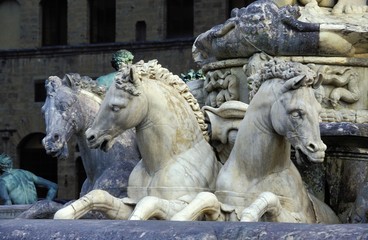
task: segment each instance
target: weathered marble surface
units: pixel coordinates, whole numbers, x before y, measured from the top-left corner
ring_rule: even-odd
[[[260,0],[253,3],[246,7],[239,9],[233,9],[231,16],[225,23],[216,26],[198,36],[193,45],[193,58],[201,66],[208,63],[226,59],[250,57],[257,52],[264,52],[273,56],[291,55],[318,56],[357,56],[368,53],[368,14],[364,12],[358,15],[332,14],[330,9],[324,9],[319,7],[315,4],[307,4],[305,8],[282,4],[288,4],[282,1],[276,1]]]
[[[101,221],[81,220],[67,221],[69,220],[0,220],[0,239],[13,240],[25,239],[30,240],[48,239],[69,240],[79,239],[82,240],[94,240],[107,239],[111,240],[130,239],[189,239],[206,239],[210,240],[221,239],[251,239],[258,240],[262,239],[266,240],[271,239],[313,239],[317,240],[332,239],[368,239],[368,229],[366,225],[360,224],[339,225],[307,224],[271,223],[249,223],[227,222],[199,222],[151,221],[143,221],[105,220]]]
[[[78,146],[79,151],[87,177],[83,184],[80,195],[81,197],[94,189],[103,189],[118,197],[125,197],[126,195],[129,176],[132,170],[140,159],[140,154],[135,141],[135,132],[131,129],[118,137],[116,143],[109,152],[105,152],[88,148],[84,132],[91,124],[100,106],[106,90],[97,85],[96,81],[92,80],[91,78],[74,73],[75,74],[67,74],[61,79],[55,76],[50,76],[45,82],[47,93],[47,97],[42,109],[44,115],[46,128],[46,135],[43,140],[43,144],[47,153],[52,155],[60,160],[69,157],[68,143],[73,135],[75,136]]]
[[[204,191],[213,191],[220,164],[207,140],[208,134],[203,114],[200,110],[199,106],[186,84],[180,78],[161,66],[155,59],[148,62],[140,61],[129,68],[120,70],[114,83],[109,89],[104,99],[94,122],[86,132],[86,136],[89,146],[107,151],[111,148],[117,136],[128,129],[135,128],[138,147],[143,159],[136,165],[129,177],[128,190],[128,198],[121,199],[115,198],[103,190],[94,190],[56,213],[54,218],[61,219],[78,218],[91,210],[103,211],[110,219],[138,219],[145,220],[151,218],[170,219],[172,215],[179,211],[198,193]]]
[[[320,123],[321,134],[328,147],[326,153],[325,168],[326,170],[323,176],[320,177],[320,181],[324,181],[326,185],[325,193],[326,197],[325,199],[339,216],[342,222],[367,222],[366,212],[368,211],[368,198],[367,194],[368,178],[368,124],[362,124],[343,122],[339,123]]]
[[[17,217],[25,211],[29,209],[32,206],[27,204],[28,205],[1,205],[0,208],[0,219],[13,219]]]

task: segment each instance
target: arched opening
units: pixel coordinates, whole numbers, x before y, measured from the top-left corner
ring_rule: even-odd
[[[115,41],[115,19],[116,9],[115,0],[106,0],[102,1],[98,0],[89,0],[90,18],[90,43],[106,43]]]
[[[0,49],[5,49],[18,48],[20,44],[19,45],[20,39],[20,7],[18,2],[14,0],[7,0],[3,1],[0,1],[0,39]]]
[[[57,159],[46,154],[46,152],[42,144],[42,140],[46,135],[42,133],[32,133],[21,140],[17,148],[19,156],[20,164],[20,168],[31,172],[40,177],[44,178],[53,182],[57,184]],[[47,193],[47,189],[37,187],[38,198],[45,198]]]
[[[138,21],[136,24],[136,41],[140,42],[141,41],[146,41],[146,22],[144,21]]]
[[[41,4],[42,19],[42,46],[67,45],[67,0],[42,0],[40,4]]]

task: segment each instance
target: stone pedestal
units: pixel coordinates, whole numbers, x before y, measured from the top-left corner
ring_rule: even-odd
[[[93,240],[107,239],[111,240],[124,239],[225,239],[314,239],[318,240],[327,239],[366,239],[368,234],[367,226],[362,224],[336,225],[308,224],[272,223],[217,222],[199,222],[195,221],[189,222],[161,221],[133,221],[103,220],[99,221],[83,220],[18,220],[0,220],[0,233],[1,239],[25,239],[29,240],[44,239],[55,239],[64,240],[68,239]]]
[[[0,219],[13,219],[15,218],[23,212],[27,210],[32,206],[30,205],[1,205],[0,208]]]
[[[343,123],[323,123],[320,125],[322,138],[328,147],[326,153],[325,165],[326,167],[326,176],[325,181],[326,185],[325,194],[325,200],[339,216],[342,222],[347,222],[352,207],[357,197],[358,192],[363,184],[368,181],[368,124],[362,124],[341,122]]]

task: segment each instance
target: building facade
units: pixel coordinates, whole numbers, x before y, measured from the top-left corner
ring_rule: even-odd
[[[45,126],[41,111],[45,96],[44,81],[50,76],[55,75],[61,77],[65,74],[73,72],[89,76],[94,79],[100,76],[113,71],[110,62],[112,53],[121,49],[126,49],[132,52],[135,57],[134,61],[156,59],[166,68],[178,75],[196,67],[191,56],[191,49],[195,37],[215,25],[223,22],[227,19],[232,8],[248,5],[251,1],[229,0],[225,1],[221,0],[103,0],[0,0],[0,141],[0,152],[10,155],[14,161],[14,167],[29,170],[37,175],[58,183],[59,187],[58,199],[73,199],[78,197],[81,185],[85,177],[76,144],[72,140],[69,147],[72,153],[68,159],[60,161],[47,155],[40,140],[45,136]]]

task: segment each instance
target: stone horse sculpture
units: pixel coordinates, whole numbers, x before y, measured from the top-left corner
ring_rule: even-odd
[[[251,101],[240,125],[236,140],[229,158],[220,171],[217,180],[215,194],[208,192],[201,193],[183,210],[174,216],[171,220],[196,220],[205,214],[207,220],[256,221],[266,221],[308,223],[338,223],[337,217],[328,206],[311,195],[307,193],[299,173],[290,159],[291,144],[295,149],[297,157],[301,162],[311,162],[318,163],[323,162],[326,148],[325,144],[321,141],[319,129],[319,116],[320,104],[316,100],[312,86],[316,87],[320,83],[315,83],[315,72],[302,64],[273,59],[266,64],[259,72],[251,77],[254,97]]]
[[[174,75],[160,65],[154,60],[145,63],[141,61],[131,66],[127,71],[123,70],[118,73],[115,84],[110,87],[91,128],[87,130],[86,135],[90,147],[108,150],[111,146],[114,138],[122,132],[135,127],[138,146],[143,158],[133,170],[129,179],[128,198],[119,199],[112,196],[105,191],[97,190],[92,191],[70,205],[58,211],[55,215],[54,219],[73,219],[81,217],[90,210],[100,210],[111,219],[122,219],[143,220],[152,218],[161,219],[169,219],[176,213],[183,209],[199,192],[208,191],[214,191],[216,178],[220,165],[210,145],[207,141],[206,125],[198,104],[186,85],[178,76]]]
[[[55,76],[52,76],[47,79],[45,84],[47,92],[47,97],[42,110],[45,119],[47,136],[42,140],[47,153],[61,159],[68,158],[68,141],[75,135],[86,174],[87,178],[83,184],[80,195],[82,196],[94,189],[103,189],[117,197],[122,197],[126,196],[126,189],[131,171],[140,159],[140,154],[137,147],[135,139],[135,134],[133,130],[129,130],[117,137],[117,142],[110,151],[106,152],[96,149],[91,149],[87,146],[87,142],[84,134],[87,129],[92,123],[101,103],[105,92],[104,88],[98,87],[94,81],[88,77],[82,77],[78,74],[66,74],[63,79]]]

